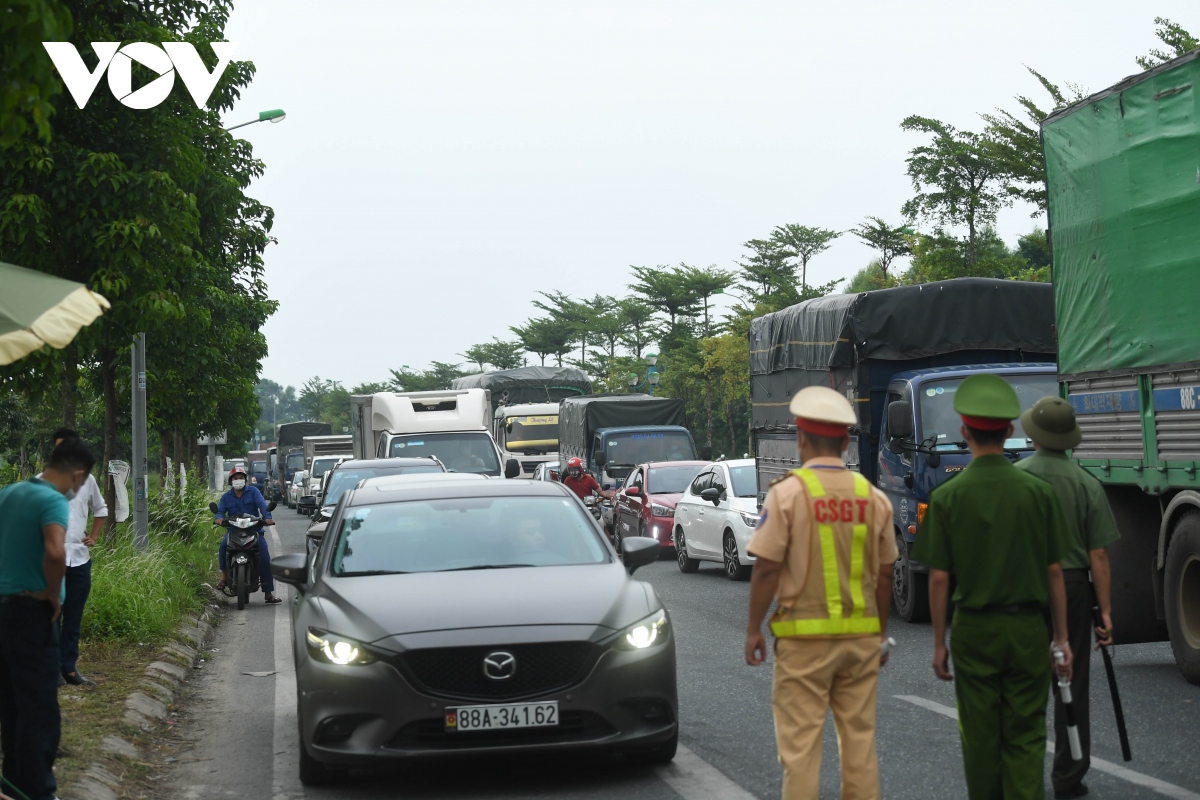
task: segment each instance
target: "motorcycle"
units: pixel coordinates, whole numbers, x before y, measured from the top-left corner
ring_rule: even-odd
[[[258,514],[252,515],[240,514],[226,517],[221,525],[228,528],[226,551],[227,591],[231,591],[236,598],[238,610],[243,610],[251,594],[260,590],[260,568],[258,544],[258,538],[263,526],[264,517]],[[275,510],[276,502],[272,501],[267,504],[267,512]],[[210,503],[209,508],[214,514],[218,513],[217,503]]]

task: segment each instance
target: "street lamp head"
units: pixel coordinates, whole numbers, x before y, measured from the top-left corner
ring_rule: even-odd
[[[648,365],[655,366],[657,361],[657,354],[651,353],[645,353],[645,359]]]
[[[259,121],[270,121],[273,123],[281,122],[286,116],[285,110],[279,109],[273,109],[260,112],[259,115]]]
[[[658,386],[660,379],[660,375],[656,372],[651,372],[648,376],[648,381],[649,385],[654,386]]]
[[[627,382],[628,386],[632,388],[637,386],[639,382],[639,376],[635,373],[628,373],[627,378]]]

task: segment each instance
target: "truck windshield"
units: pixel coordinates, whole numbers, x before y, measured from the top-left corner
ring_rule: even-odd
[[[610,467],[631,467],[641,463],[660,461],[676,461],[693,460],[697,458],[691,438],[683,431],[648,431],[643,433],[635,432],[617,433],[607,437],[605,443],[605,451],[607,459],[606,470]]]
[[[298,452],[294,453],[291,453],[286,456],[286,468],[290,471],[304,468],[305,457],[303,452]]]
[[[448,472],[462,472],[498,476],[502,473],[491,436],[483,432],[411,434],[393,437],[389,447],[390,457],[427,457],[436,456],[446,467]]]
[[[505,426],[505,450],[530,454],[554,452],[558,447],[558,415],[527,415],[506,417]]]
[[[326,472],[337,464],[339,458],[332,457],[330,458],[314,458],[309,475],[312,478],[318,478],[323,476]]]
[[[962,424],[961,418],[953,409],[954,394],[963,379],[954,379],[921,384],[920,391],[921,430],[924,439],[935,438],[936,449],[944,451],[966,450],[960,431]],[[1058,383],[1055,374],[1036,375],[1006,375],[1002,376],[1014,389],[1018,397],[1022,411],[1026,410],[1042,397],[1058,394]],[[1005,447],[1009,449],[1032,449],[1032,442],[1028,440],[1019,420],[1013,420],[1014,432],[1012,438],[1006,440]]]
[[[255,474],[260,474],[265,476],[267,473],[267,465],[265,461],[252,461],[250,467],[250,471]]]

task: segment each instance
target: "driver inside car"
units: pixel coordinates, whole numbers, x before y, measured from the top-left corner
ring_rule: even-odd
[[[224,494],[219,502],[214,524],[221,525],[229,515],[262,516],[264,525],[275,525],[260,491],[254,486],[248,485],[245,468],[236,466],[231,469],[228,479],[231,489]],[[278,604],[283,601],[274,594],[274,582],[270,570],[270,555],[262,528],[257,532],[261,583],[267,604]],[[227,532],[219,547],[219,564],[221,579],[215,588],[219,591],[226,592],[227,584],[226,554],[228,539]]]

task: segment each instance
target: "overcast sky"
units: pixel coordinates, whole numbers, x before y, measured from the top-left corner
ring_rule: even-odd
[[[1046,99],[1024,64],[1056,80],[1096,92],[1139,70],[1132,59],[1154,47],[1153,16],[1162,15],[1198,32],[1200,13],[1194,0],[1158,0],[1151,5],[1093,0],[988,3],[936,2],[610,2],[448,2],[239,0],[226,35],[259,70],[228,122],[244,121],[263,109],[283,107],[288,119],[241,129],[268,168],[251,193],[275,209],[278,243],[265,253],[270,293],[281,305],[265,327],[270,349],[263,376],[295,387],[314,374],[352,384],[388,378],[388,368],[460,360],[455,354],[537,314],[531,303],[538,290],[623,295],[633,264],[735,265],[745,242],[787,222],[847,230],[869,214],[900,222],[899,206],[912,194],[903,159],[922,137],[900,131],[899,122],[913,112],[978,131],[980,113],[1013,106],[1016,93]],[[810,264],[810,284],[850,276],[869,261],[872,253],[849,234]],[[998,230],[1009,244],[1036,224],[1026,206],[1003,211]]]

